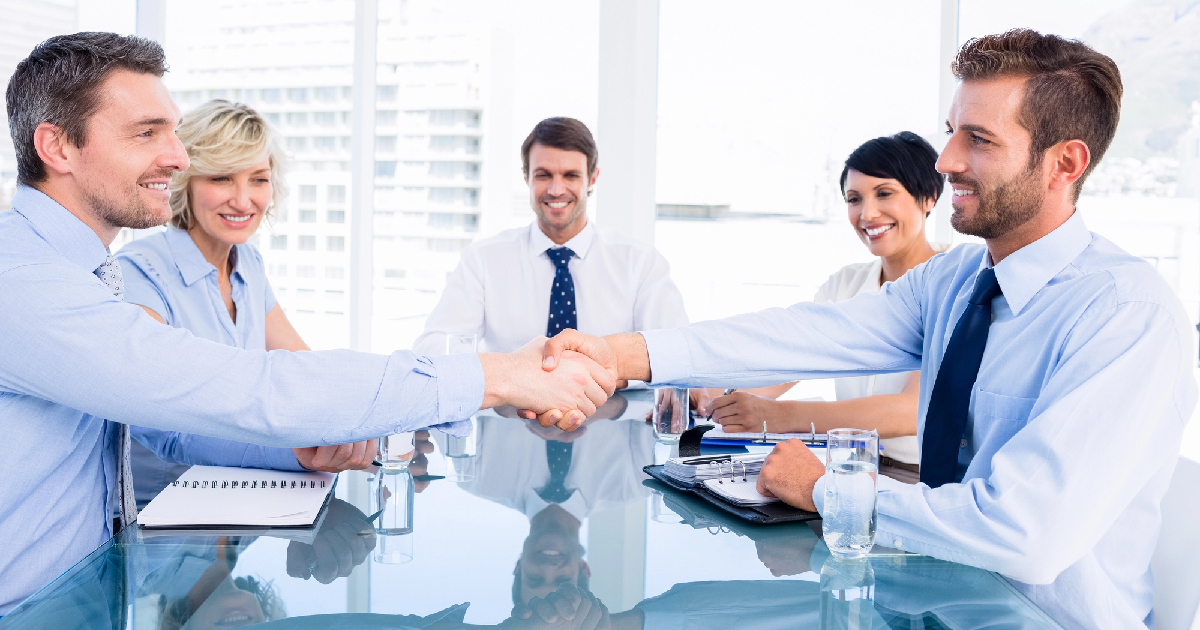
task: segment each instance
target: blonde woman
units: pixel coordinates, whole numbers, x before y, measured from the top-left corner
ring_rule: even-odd
[[[190,156],[190,168],[174,175],[170,184],[172,216],[166,231],[129,243],[118,252],[125,284],[125,301],[140,305],[155,319],[174,327],[187,329],[197,336],[244,349],[301,351],[309,350],[276,301],[259,252],[247,242],[284,196],[284,155],[279,138],[259,114],[247,106],[216,99],[185,115],[176,133]],[[166,440],[159,431],[138,428],[133,435],[156,450],[134,444],[132,467],[139,506],[143,506],[188,467],[174,462],[299,470],[308,469],[332,470],[365,468],[375,455],[367,442],[331,447],[296,449],[267,448],[192,435],[174,433]]]

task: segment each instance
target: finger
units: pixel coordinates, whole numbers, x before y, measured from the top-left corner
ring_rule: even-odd
[[[530,420],[535,420],[539,414],[531,410],[526,409],[522,409],[517,412],[519,416],[525,419]]]
[[[597,598],[597,604],[601,611],[601,621],[596,625],[596,630],[611,630],[611,617],[609,611],[602,601]]]
[[[563,597],[557,592],[551,592],[546,597],[546,601],[554,606],[560,618],[570,621],[574,619],[576,615],[576,609],[567,599]]]
[[[573,333],[578,334],[574,330],[566,329],[547,341],[543,347],[543,361],[542,365],[544,370],[551,371],[558,365],[564,350],[568,349]]]
[[[535,614],[545,623],[554,623],[558,621],[559,617],[556,609],[546,601],[540,598],[535,598],[527,603]]]
[[[775,495],[767,488],[767,476],[760,473],[757,483],[756,489],[758,493],[766,497],[770,497],[775,498]]]
[[[373,458],[368,457],[368,441],[360,441],[353,444],[353,455],[351,463],[351,470],[361,470],[369,466]]]
[[[570,410],[563,415],[562,419],[557,422],[554,426],[564,431],[569,432],[573,431],[581,426],[585,418],[584,414],[579,410]]]
[[[311,568],[312,577],[322,584],[328,584],[337,578],[337,558],[325,536],[319,536],[313,541],[312,549],[314,562]]]
[[[563,420],[564,412],[557,409],[551,409],[535,417],[539,424],[543,427],[555,426]]]
[[[533,613],[525,604],[518,602],[514,606],[511,612],[510,616],[519,619],[529,619]]]
[[[574,622],[573,627],[579,628],[588,627],[586,623],[594,608],[598,608],[595,604],[596,600],[590,594],[582,593],[580,601],[574,612]]]
[[[603,610],[599,600],[594,598],[594,596],[589,596],[590,605],[586,614],[580,627],[591,630],[595,629],[599,624],[603,617]],[[582,612],[583,606],[580,607]]]
[[[585,595],[575,584],[569,583],[564,583],[557,588],[556,592],[561,596],[568,601],[574,611],[580,604]]]
[[[588,383],[584,386],[584,393],[592,404],[597,408],[606,403],[611,392],[606,392],[601,386],[594,381],[589,379]],[[592,415],[593,412],[586,415]]]

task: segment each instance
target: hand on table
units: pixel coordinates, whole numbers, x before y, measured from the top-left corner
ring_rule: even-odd
[[[556,423],[565,430],[575,429],[614,393],[616,381],[615,372],[604,368],[585,355],[572,351],[560,352],[553,369],[543,369],[543,347],[547,340],[539,337],[514,353],[481,355],[485,376],[484,408],[508,404],[525,411],[522,415],[527,418],[552,411],[557,414],[557,419],[543,426]]]
[[[730,394],[720,396],[712,400],[707,411],[715,422],[721,424],[727,433],[750,432],[761,433],[763,429],[763,421],[767,422],[767,430],[777,431],[775,412],[781,403],[772,399],[745,392],[736,391]]]
[[[415,431],[413,456],[409,465],[409,471],[415,477],[428,474],[428,459],[426,455],[433,452],[435,448],[428,430]],[[430,485],[430,481],[414,480],[414,493],[421,493]]]
[[[377,440],[367,440],[354,443],[292,449],[300,465],[309,470],[336,473],[345,470],[361,470],[369,467],[376,456]]]
[[[560,586],[544,598],[534,598],[524,605],[519,604],[514,607],[511,617],[500,625],[511,628],[561,628],[575,630],[608,630],[611,626],[610,616],[606,606],[592,594],[581,590],[573,584],[567,583]]]
[[[289,544],[286,554],[286,566],[288,575],[306,580],[312,577],[322,584],[329,584],[339,577],[347,577],[354,568],[365,561],[376,545],[376,536],[373,525],[366,520],[366,516],[350,504],[338,499],[330,499],[328,511],[319,531],[311,545],[293,541]]]
[[[778,498],[789,505],[810,511],[816,511],[812,496],[815,483],[825,472],[825,464],[809,450],[808,446],[797,438],[777,444],[764,463],[758,479],[757,489],[760,494]]]

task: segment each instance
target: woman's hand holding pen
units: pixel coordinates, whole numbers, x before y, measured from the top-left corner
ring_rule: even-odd
[[[758,433],[763,431],[764,421],[769,432],[787,432],[787,427],[782,426],[787,420],[781,417],[783,402],[741,391],[736,391],[713,399],[708,410],[713,421],[721,424],[724,430],[729,433],[750,432]]]

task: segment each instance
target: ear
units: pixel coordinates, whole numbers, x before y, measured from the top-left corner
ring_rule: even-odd
[[[1072,187],[1075,183],[1084,173],[1091,161],[1090,150],[1085,142],[1076,139],[1066,141],[1047,150],[1047,157],[1050,162],[1049,174],[1049,190],[1059,190]]]
[[[589,566],[586,561],[581,561],[581,570],[584,575],[589,579],[591,579],[591,571]]]
[[[593,171],[588,185],[588,192],[589,196],[593,192],[592,188],[596,185],[600,171],[600,167],[596,166]]]
[[[926,198],[921,203],[921,209],[927,219],[929,217],[932,210],[936,204],[936,200],[932,198]]]
[[[48,122],[41,122],[34,131],[34,145],[39,157],[49,169],[59,174],[66,174],[72,171],[71,162],[78,154],[78,149],[68,140],[61,128]]]

